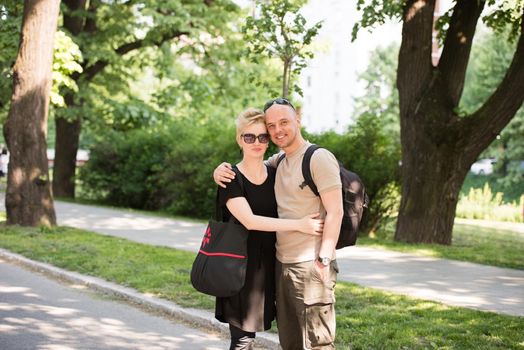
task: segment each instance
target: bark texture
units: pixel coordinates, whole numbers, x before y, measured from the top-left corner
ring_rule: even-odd
[[[431,32],[435,0],[412,0],[407,2],[404,13],[403,34],[399,58],[397,85],[399,92],[402,158],[402,196],[395,236],[396,240],[417,243],[428,243],[451,244],[454,218],[460,190],[471,165],[485,148],[490,144],[514,116],[524,100],[524,38],[521,33],[515,54],[505,77],[496,90],[478,111],[469,116],[459,117],[456,112],[463,90],[466,71],[476,26],[486,1],[460,0],[456,1],[439,64],[434,68],[431,63]]]
[[[26,226],[55,225],[56,221],[48,169],[46,133],[50,91],[52,82],[52,64],[54,41],[59,10],[59,0],[25,0],[19,50],[13,70],[13,90],[10,109],[4,128],[4,134],[10,155],[6,196],[7,223]]]

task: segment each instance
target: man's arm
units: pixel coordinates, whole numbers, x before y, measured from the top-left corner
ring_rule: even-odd
[[[235,178],[235,173],[232,169],[231,163],[223,162],[216,168],[215,169],[213,173],[213,177],[216,184],[223,188],[226,188],[226,184],[231,182],[231,180]]]
[[[226,184],[231,182],[231,180],[235,178],[235,174],[230,163],[223,162],[214,170],[213,174],[213,178],[216,184],[224,188],[226,187]],[[273,155],[264,162],[271,167],[276,168],[279,153]]]
[[[330,190],[320,194],[323,205],[327,212],[325,217],[324,228],[320,250],[319,257],[327,257],[333,260],[333,253],[335,250],[338,239],[340,233],[340,229],[343,216],[342,195],[340,188],[335,188],[337,189]],[[323,281],[327,281],[329,277],[329,269],[325,266],[317,261],[315,265]]]

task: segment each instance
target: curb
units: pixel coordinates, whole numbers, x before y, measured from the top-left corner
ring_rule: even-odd
[[[172,302],[152,296],[141,293],[134,289],[126,287],[95,277],[83,275],[78,273],[65,270],[46,263],[38,262],[0,248],[0,257],[34,271],[42,273],[58,279],[72,283],[84,285],[90,289],[105,294],[116,297],[125,301],[142,306],[178,320],[189,324],[194,327],[209,329],[229,337],[229,329],[227,325],[216,320],[211,312],[207,311],[190,308],[183,308]],[[272,350],[276,350],[281,349],[279,345],[278,336],[267,332],[257,332],[256,341],[256,345]]]

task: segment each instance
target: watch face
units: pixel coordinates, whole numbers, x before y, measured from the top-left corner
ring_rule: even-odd
[[[329,265],[330,261],[330,259],[328,258],[322,258],[322,264],[326,266]]]

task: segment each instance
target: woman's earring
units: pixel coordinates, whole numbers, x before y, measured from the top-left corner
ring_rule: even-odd
[[[242,146],[239,150],[239,153],[242,154],[243,152]]]

